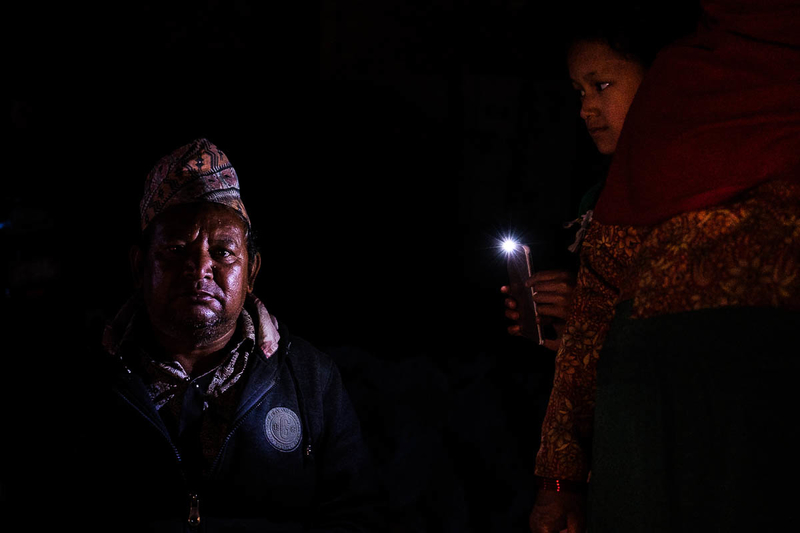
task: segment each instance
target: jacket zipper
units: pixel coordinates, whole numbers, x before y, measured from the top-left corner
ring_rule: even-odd
[[[172,449],[176,459],[180,466],[182,463],[182,459],[179,451],[167,434],[166,435],[160,427],[123,394],[120,392],[116,393],[146,420],[163,436]],[[179,469],[185,480],[182,468]]]
[[[200,516],[199,507],[199,496],[195,493],[190,493],[190,507],[188,519],[188,523],[190,527],[195,527],[199,526],[201,520]]]
[[[215,472],[227,445],[233,434],[243,423],[250,413],[261,405],[264,401],[268,392],[269,392],[277,381],[273,380],[257,402],[243,414],[235,425],[229,432],[210,470],[212,477]],[[182,467],[182,460],[179,451],[167,434],[166,436],[161,428],[154,422],[121,392],[117,392],[123,399],[126,402],[144,418],[164,437],[172,449],[179,466],[179,470],[184,481],[188,485],[188,481]],[[190,507],[187,521],[190,527],[195,527],[199,526],[201,519],[199,511],[199,495],[195,492],[189,492]],[[310,442],[306,451],[307,457],[311,452],[311,446]],[[287,347],[287,353],[289,348],[290,344]]]
[[[216,470],[229,441],[232,437],[233,433],[241,426],[250,413],[261,405],[265,401],[266,396],[276,383],[278,378],[272,380],[266,390],[262,394],[261,398],[242,415],[227,435],[221,446],[220,450],[213,463],[210,470],[210,475],[212,476],[216,474]],[[286,358],[289,355],[292,343],[289,341],[285,349]]]
[[[259,407],[265,400],[267,394],[272,388],[277,380],[273,380],[257,402],[246,411],[228,433],[210,469],[210,475],[214,477],[219,463],[224,453],[228,443],[237,429],[242,425],[251,412]]]
[[[178,469],[184,481],[188,487],[188,480],[182,466],[182,459],[179,451],[172,441],[153,420],[144,413],[122,393],[118,392],[119,396],[153,426],[165,439],[172,449],[178,465]],[[189,491],[190,503],[190,507],[187,521],[190,527],[196,527],[200,525],[199,502],[199,497],[197,493]]]

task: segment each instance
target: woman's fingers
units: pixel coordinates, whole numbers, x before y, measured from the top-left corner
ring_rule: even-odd
[[[549,271],[539,271],[526,281],[526,285],[550,282],[563,282],[569,285],[574,285],[575,275],[571,272],[563,270],[551,270]]]
[[[555,352],[557,352],[561,345],[561,338],[555,339],[549,339],[545,338],[543,344],[544,347]]]

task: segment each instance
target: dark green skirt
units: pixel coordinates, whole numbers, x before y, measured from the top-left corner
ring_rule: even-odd
[[[735,308],[695,311],[647,319],[630,320],[630,303],[620,305],[598,363],[596,407],[590,492],[590,532],[767,531],[780,525],[799,521],[795,511],[798,500],[798,393],[800,389],[800,314],[771,309]]]

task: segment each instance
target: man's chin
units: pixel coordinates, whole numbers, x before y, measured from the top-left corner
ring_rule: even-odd
[[[224,321],[218,316],[202,316],[186,317],[175,322],[175,329],[177,333],[187,339],[191,339],[195,341],[212,341],[225,335],[232,329],[236,327],[235,320],[231,323]]]
[[[218,318],[211,320],[191,320],[184,323],[181,329],[187,335],[195,339],[212,339],[221,334],[221,330],[225,329],[221,327],[221,322]]]
[[[155,320],[156,327],[172,338],[197,345],[208,344],[229,334],[237,327],[238,315],[233,316],[202,306],[198,306],[190,309],[171,309],[169,314],[162,315]]]

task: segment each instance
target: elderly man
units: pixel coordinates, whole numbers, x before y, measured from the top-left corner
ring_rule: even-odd
[[[262,531],[305,529],[363,531],[374,529],[374,492],[368,480],[367,455],[357,419],[332,359],[288,332],[252,293],[262,259],[254,246],[249,216],[241,200],[237,175],[224,153],[207,140],[200,138],[160,160],[147,177],[140,206],[142,238],[130,255],[137,292],[106,329],[103,343],[106,353],[104,375],[112,379],[111,395],[92,397],[93,409],[102,416],[100,425],[83,434],[92,446],[81,445],[78,468],[90,493],[78,497],[85,501],[81,514],[100,521],[115,520],[110,530],[147,523],[149,530]]]

